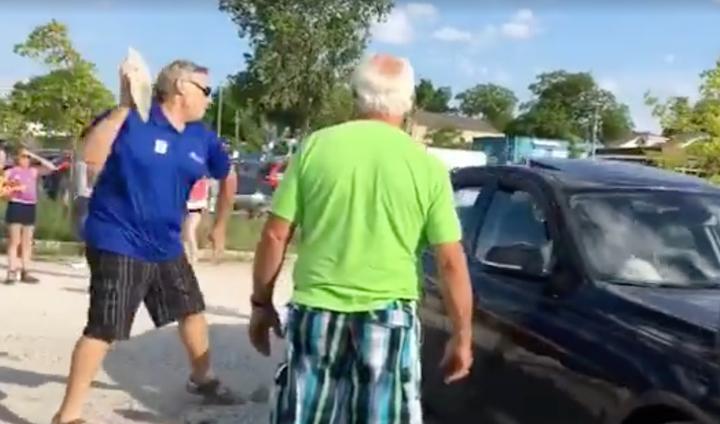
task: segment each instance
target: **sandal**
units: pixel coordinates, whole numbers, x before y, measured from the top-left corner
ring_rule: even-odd
[[[19,272],[15,271],[8,271],[7,274],[6,278],[3,282],[4,285],[13,285],[17,283],[20,279],[20,277]]]
[[[221,383],[220,379],[214,378],[200,384],[196,383],[191,379],[187,382],[186,389],[188,393],[202,397],[203,401],[206,405],[214,405],[223,406],[240,405],[246,403],[243,399]]]
[[[54,416],[51,421],[51,424],[87,424],[85,420],[83,419],[77,419],[71,420],[67,422],[60,422],[58,416]]]
[[[27,271],[23,270],[20,274],[20,280],[22,283],[29,284],[35,284],[39,283],[39,279],[29,274]]]

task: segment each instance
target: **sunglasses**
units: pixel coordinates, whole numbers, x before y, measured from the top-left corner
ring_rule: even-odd
[[[206,97],[210,97],[212,93],[212,88],[205,86],[202,85],[194,81],[187,81],[202,91]]]

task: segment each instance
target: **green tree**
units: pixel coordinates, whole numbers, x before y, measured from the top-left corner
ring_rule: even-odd
[[[227,139],[234,148],[244,147],[250,150],[259,150],[264,141],[265,136],[261,118],[252,105],[251,95],[249,91],[248,76],[244,71],[231,76],[213,94],[212,101],[206,113],[206,121],[218,130],[219,135]],[[241,142],[247,143],[241,147]]]
[[[0,99],[0,138],[8,138],[14,140],[23,139],[26,135],[28,129],[25,123],[25,118],[13,108],[9,100],[10,99]]]
[[[435,87],[431,80],[427,79],[420,79],[419,83],[415,87],[415,107],[420,110],[436,113],[444,113],[451,112],[452,109],[449,104],[452,99],[452,91],[450,87]]]
[[[633,126],[627,106],[619,103],[613,93],[598,86],[591,74],[582,72],[575,73],[559,70],[538,75],[535,82],[528,87],[534,98],[520,106],[520,113],[516,119],[508,124],[506,132],[512,135],[523,135],[566,140],[573,142],[590,139],[596,128],[600,141],[609,142],[620,139],[631,131]]]
[[[312,122],[332,101],[333,92],[346,81],[352,67],[363,53],[369,40],[370,26],[373,22],[384,19],[392,8],[391,0],[317,0],[313,2],[294,0],[279,2],[272,0],[220,0],[220,10],[229,14],[238,28],[239,36],[248,40],[252,53],[244,55],[252,86],[260,88],[252,90],[255,108],[271,117],[272,112],[282,111],[277,117],[282,117],[289,122],[290,129],[304,133],[308,131]]]
[[[651,107],[653,115],[659,120],[664,133],[677,139],[670,142],[674,149],[664,149],[662,153],[650,156],[658,166],[671,169],[684,168],[692,168],[698,170],[712,181],[716,182],[720,180],[720,57],[716,62],[715,67],[700,73],[701,82],[698,100],[693,103],[688,97],[671,97],[663,101],[647,92],[646,97],[646,104]],[[684,148],[681,142],[687,140],[681,136],[697,136],[699,140]]]
[[[515,109],[518,103],[518,99],[513,91],[505,87],[496,84],[488,83],[486,84],[479,84],[460,93],[455,97],[459,102],[459,110],[464,115],[472,117],[481,117],[499,131],[504,131],[508,124],[513,120]]]
[[[99,113],[113,106],[115,102],[113,94],[96,78],[94,64],[87,61],[74,49],[66,26],[54,20],[46,24],[35,28],[24,42],[14,47],[14,52],[19,55],[39,62],[48,69],[48,73],[34,77],[27,81],[15,84],[5,103],[5,111],[2,115],[2,126],[11,127],[20,119],[24,121],[23,126],[29,122],[41,124],[46,130],[72,136],[78,135],[91,119]]]

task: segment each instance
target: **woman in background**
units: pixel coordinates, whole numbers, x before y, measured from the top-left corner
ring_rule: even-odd
[[[53,172],[56,168],[53,163],[33,153],[22,146],[18,151],[15,165],[4,172],[5,180],[14,182],[16,188],[7,196],[8,200],[5,217],[8,234],[7,254],[8,258],[8,272],[5,284],[13,284],[19,281],[26,283],[37,283],[38,279],[27,273],[32,258],[33,238],[38,197],[38,177]],[[32,160],[38,163],[40,167],[33,167]]]
[[[188,259],[191,264],[195,264],[198,258],[199,249],[198,242],[198,229],[207,210],[208,206],[208,199],[210,180],[203,178],[192,187],[187,205],[188,214],[184,222],[183,231],[183,238]]]

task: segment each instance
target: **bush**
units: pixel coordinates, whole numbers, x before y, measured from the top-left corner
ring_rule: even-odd
[[[75,229],[69,211],[61,202],[51,200],[43,197],[38,204],[35,238],[39,240],[70,241],[76,241]],[[253,251],[260,237],[264,219],[250,219],[244,216],[234,215],[230,222],[227,233],[226,247],[228,250]],[[0,202],[0,217],[4,216],[6,204]],[[210,227],[206,226],[205,231],[200,231],[207,237]]]
[[[37,207],[37,217],[35,233],[35,238],[45,240],[68,241],[77,241],[75,229],[69,211],[60,201],[54,201],[47,198],[41,198]]]

